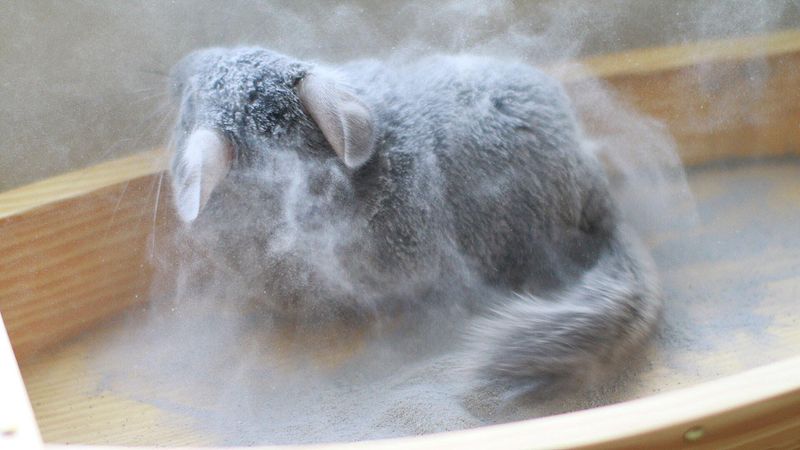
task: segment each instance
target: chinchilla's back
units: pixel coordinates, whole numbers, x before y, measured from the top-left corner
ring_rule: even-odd
[[[379,142],[385,154],[415,155],[419,178],[424,174],[442,187],[430,190],[430,204],[441,202],[444,208],[438,212],[446,218],[460,250],[488,281],[517,289],[551,287],[579,273],[596,259],[596,252],[582,250],[598,247],[598,235],[609,234],[608,224],[613,214],[602,169],[595,157],[582,149],[578,142],[578,128],[568,99],[559,84],[541,72],[525,64],[472,56],[436,56],[394,69],[373,61],[355,63],[344,67],[353,76],[355,86],[366,86],[362,94],[375,109],[387,138]],[[592,222],[598,233],[586,234],[579,230]]]
[[[547,395],[591,381],[645,342],[660,315],[660,293],[652,263],[633,232],[621,223],[610,195],[606,176],[596,157],[580,146],[580,133],[568,98],[558,83],[525,64],[465,56],[461,57],[434,57],[393,70],[374,62],[351,66],[359,75],[358,85],[371,87],[362,93],[376,109],[385,131],[384,153],[416,155],[418,171],[442,182],[442,188],[419,194],[432,205],[441,205],[439,216],[447,218],[444,226],[470,268],[484,282],[505,294],[491,304],[492,311],[471,333],[475,354],[474,363],[479,382],[520,393]]]

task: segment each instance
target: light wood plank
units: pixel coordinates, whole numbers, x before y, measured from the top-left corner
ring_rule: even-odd
[[[47,179],[27,185],[23,187],[0,193],[0,220],[29,211],[41,206],[88,195],[100,190],[158,173],[166,167],[166,156],[163,150],[157,149],[139,153],[126,157],[98,164],[90,167]]]
[[[588,76],[607,79],[623,76],[660,74],[667,71],[680,70],[704,64],[718,64],[728,61],[737,62],[757,58],[772,58],[794,53],[800,52],[800,30],[792,29],[768,34],[699,42],[679,45],[637,49],[619,53],[599,55],[587,58],[579,62],[588,72],[573,72],[574,62],[565,62],[551,66],[548,70],[566,82],[580,81]]]
[[[29,449],[34,450],[42,447],[42,441],[34,415],[17,364],[11,344],[5,329],[3,318],[0,314],[0,449]]]
[[[601,132],[614,122],[613,111],[599,109],[595,103],[596,77],[639,111],[662,122],[675,140],[678,154],[685,165],[692,165],[732,157],[796,154],[800,152],[800,31],[794,30],[772,35],[750,37],[672,47],[639,50],[622,54],[599,56],[580,62],[581,68],[568,64],[551,67],[549,71],[566,82],[566,86],[589,132]]]
[[[169,217],[169,208],[162,204],[156,211],[155,198],[167,195],[158,174],[148,174],[159,155],[151,152],[129,159],[77,172],[33,185],[31,190],[19,189],[0,195],[0,209],[10,214],[0,218],[0,309],[7,319],[8,331],[19,359],[24,359],[41,349],[60,342],[93,326],[99,321],[147,298],[152,270],[149,260],[158,235],[165,236],[164,217]],[[133,178],[119,182],[132,174]]]

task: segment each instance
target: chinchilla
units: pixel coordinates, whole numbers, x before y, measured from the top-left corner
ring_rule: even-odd
[[[473,302],[486,308],[464,333],[471,345],[475,379],[484,386],[547,397],[586,384],[643,345],[660,317],[661,299],[653,263],[636,236],[623,222],[610,194],[607,176],[596,157],[581,145],[580,131],[567,96],[559,83],[524,63],[476,56],[430,56],[411,62],[388,64],[368,59],[334,67],[297,60],[262,48],[211,48],[191,53],[174,67],[170,83],[181,110],[172,142],[171,181],[177,213],[207,245],[231,278],[248,287],[250,295],[276,316],[311,323],[333,317],[373,318],[425,306],[429,302]]]

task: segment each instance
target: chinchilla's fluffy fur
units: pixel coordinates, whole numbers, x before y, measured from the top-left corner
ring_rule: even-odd
[[[485,306],[473,328],[464,331],[472,345],[476,379],[486,385],[545,396],[581,385],[643,344],[659,318],[660,295],[652,262],[633,232],[620,222],[603,169],[595,156],[581,146],[576,121],[568,99],[558,83],[523,63],[472,56],[435,56],[396,66],[365,60],[332,68],[300,61],[260,48],[206,49],[188,55],[173,71],[172,84],[181,109],[175,137],[172,176],[176,202],[188,220],[209,200],[192,225],[194,234],[204,235],[231,278],[252,290],[247,293],[276,315],[311,322],[334,316],[370,318],[436,301],[469,302]],[[218,180],[207,173],[222,173]]]

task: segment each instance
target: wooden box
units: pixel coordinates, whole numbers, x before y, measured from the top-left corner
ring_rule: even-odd
[[[150,151],[48,179],[0,194],[0,311],[4,325],[0,330],[0,448],[61,448],[65,443],[123,445],[143,444],[175,446],[204,444],[187,429],[171,430],[159,426],[156,407],[109,395],[89,395],[79,387],[92,377],[81,364],[82,356],[98,344],[91,333],[114,324],[111,319],[147,300],[152,272],[151,261],[156,235],[171,228],[171,214],[161,177],[165,159],[162,151]],[[800,448],[800,255],[779,236],[769,236],[764,250],[745,259],[671,267],[667,272],[668,283],[727,271],[771,277],[763,297],[770,308],[765,313],[782,319],[781,325],[765,331],[773,341],[761,345],[730,342],[764,354],[757,367],[736,373],[738,366],[724,355],[702,362],[725,376],[683,388],[665,372],[662,380],[653,374],[648,381],[664,392],[593,409],[496,426],[392,440],[332,445],[337,448],[674,448],[685,446],[704,448]],[[704,173],[693,186],[701,200],[738,183],[762,179],[772,180],[762,203],[790,222],[800,208],[800,164],[790,155],[800,155],[800,31],[790,30],[773,34],[605,55],[582,61],[582,72],[569,63],[549,68],[579,100],[583,84],[600,80],[641,111],[663,122],[675,140],[683,164]],[[729,222],[749,213],[730,202],[715,209]],[[715,107],[721,101],[730,106],[723,111]],[[727,301],[723,289],[715,302]],[[800,235],[799,221],[792,233]]]

